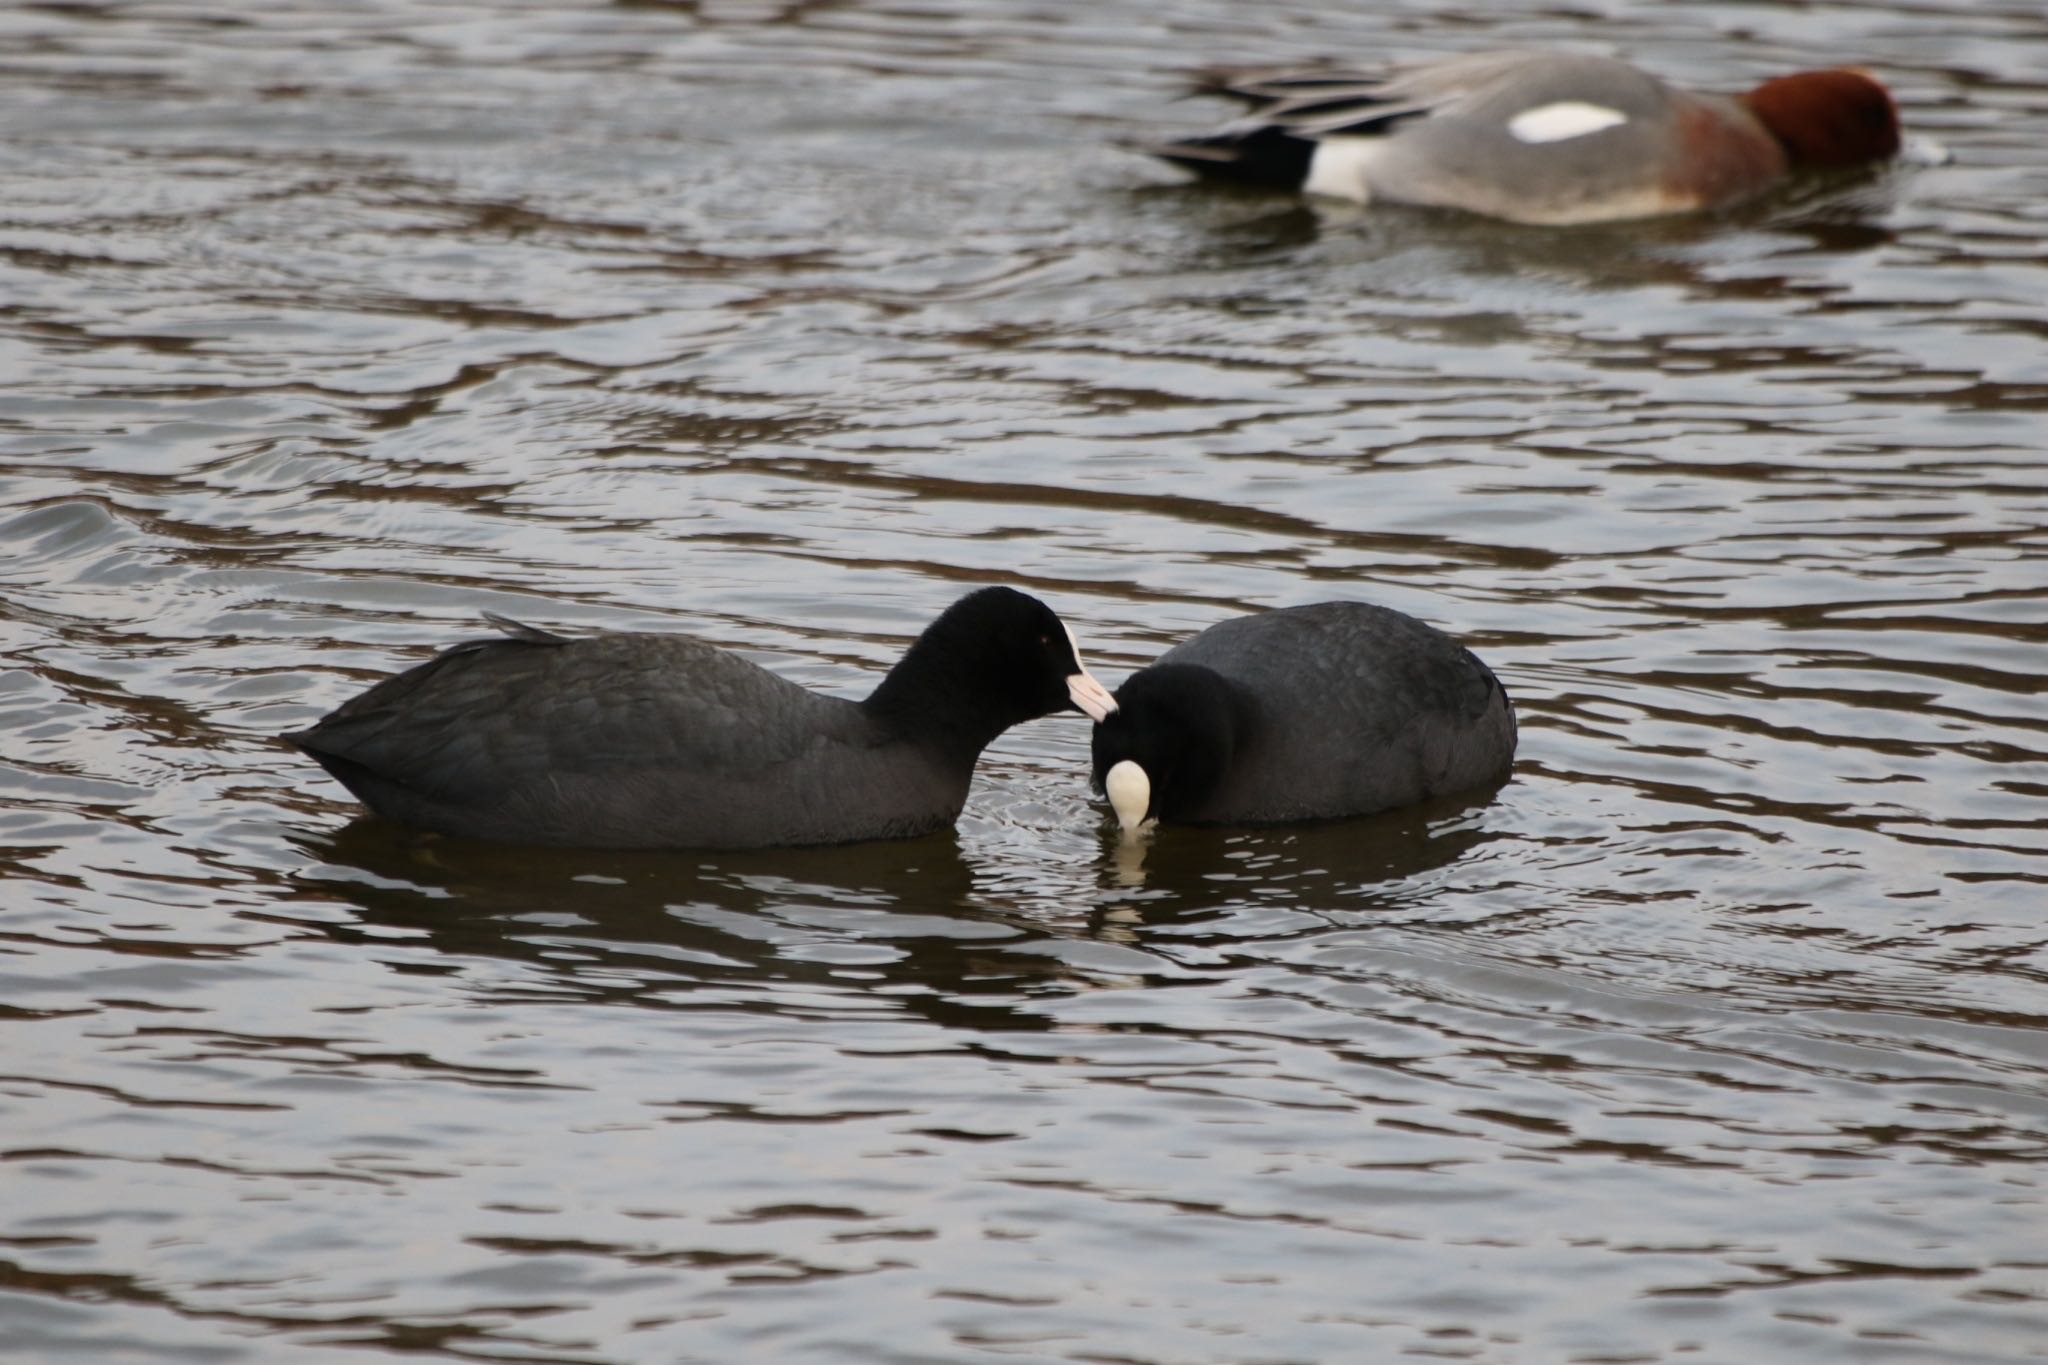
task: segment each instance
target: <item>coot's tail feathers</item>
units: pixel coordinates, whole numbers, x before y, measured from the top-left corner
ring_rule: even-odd
[[[1164,142],[1139,144],[1139,150],[1206,177],[1298,191],[1307,180],[1317,143],[1277,126],[1262,124],[1223,130],[1214,134]]]
[[[453,660],[485,650],[512,648],[518,645],[559,646],[573,643],[573,637],[557,634],[486,610],[481,616],[501,634],[468,640],[448,647],[421,666],[385,680],[342,705],[307,728],[280,735],[282,739],[317,759],[354,791],[363,792],[358,774],[376,778],[375,769],[352,760],[353,749],[366,742],[376,742],[385,726],[425,682]]]
[[[507,637],[527,643],[555,645],[571,643],[572,638],[525,624],[490,611],[485,611],[481,613],[485,620]]]

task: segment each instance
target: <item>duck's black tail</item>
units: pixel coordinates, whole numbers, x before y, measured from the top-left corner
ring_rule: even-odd
[[[1139,144],[1139,150],[1205,177],[1298,191],[1308,178],[1317,142],[1270,124],[1257,124],[1185,139]]]

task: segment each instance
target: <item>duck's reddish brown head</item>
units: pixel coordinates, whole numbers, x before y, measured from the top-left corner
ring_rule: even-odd
[[[1901,138],[1896,106],[1885,86],[1864,71],[1844,68],[1793,73],[1764,82],[1739,98],[1783,146],[1792,165],[1821,168],[1847,167],[1887,159],[1900,152]]]

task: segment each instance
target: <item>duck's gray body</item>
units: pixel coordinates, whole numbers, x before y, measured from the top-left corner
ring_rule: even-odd
[[[1391,609],[1356,602],[1331,602],[1240,617],[1216,625],[1170,650],[1118,691],[1120,709],[1107,725],[1143,725],[1145,704],[1138,681],[1153,670],[1185,665],[1209,669],[1226,684],[1233,729],[1227,762],[1208,792],[1176,809],[1171,791],[1157,791],[1161,818],[1195,823],[1270,823],[1366,814],[1501,783],[1509,776],[1518,733],[1512,704],[1494,674],[1466,648],[1431,626]],[[1097,779],[1119,755],[1098,749]],[[1155,787],[1170,776],[1153,773]]]
[[[1734,97],[1680,89],[1616,58],[1556,51],[1499,51],[1445,57],[1381,74],[1320,67],[1215,73],[1212,88],[1250,101],[1256,112],[1216,132],[1153,145],[1151,153],[1207,176],[1299,189],[1360,202],[1390,201],[1464,210],[1521,223],[1563,225],[1686,212],[1734,203],[1773,185],[1797,165],[1841,167],[1886,159],[1899,152],[1897,112],[1887,91],[1867,73],[1847,70],[1793,73]]]

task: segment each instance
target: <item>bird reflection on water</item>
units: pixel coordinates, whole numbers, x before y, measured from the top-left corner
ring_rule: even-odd
[[[569,850],[486,844],[417,833],[372,817],[296,840],[311,862],[299,884],[324,905],[343,899],[361,916],[358,923],[323,917],[312,925],[338,940],[369,942],[398,933],[446,953],[451,964],[476,953],[545,970],[547,987],[577,998],[660,1005],[673,1002],[678,987],[778,983],[919,987],[902,998],[936,1019],[989,1028],[991,1007],[1013,1028],[1025,1019],[995,998],[1054,985],[1097,990],[1111,977],[1184,979],[1188,953],[1242,941],[1233,917],[1249,908],[1286,906],[1311,927],[1400,920],[1436,870],[1481,853],[1494,838],[1475,817],[1487,801],[1449,800],[1364,819],[1268,829],[1171,828],[1141,843],[1120,837],[1112,820],[1100,829],[1098,857],[1074,881],[1020,888],[1001,883],[958,832],[834,847],[709,853]],[[1032,949],[1044,940],[1093,941],[1153,952],[1150,930],[1171,930],[1155,972],[1140,956],[1111,971]]]

